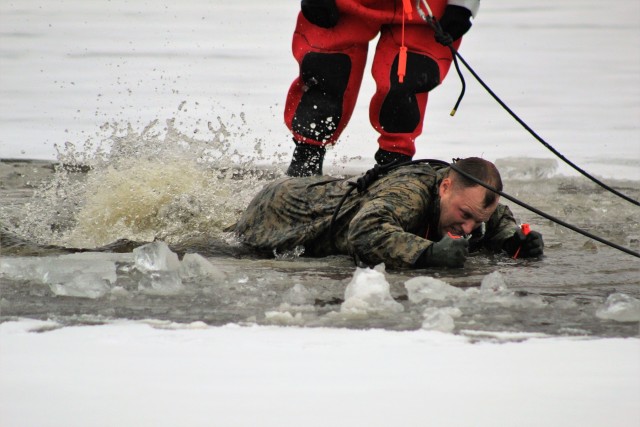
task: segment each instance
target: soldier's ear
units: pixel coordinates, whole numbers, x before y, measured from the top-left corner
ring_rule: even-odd
[[[439,194],[440,198],[448,194],[449,191],[451,191],[452,183],[451,178],[447,177],[441,181],[439,188]]]

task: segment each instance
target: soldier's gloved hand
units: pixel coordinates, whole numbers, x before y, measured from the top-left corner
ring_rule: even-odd
[[[469,241],[463,238],[452,238],[447,234],[443,239],[430,245],[420,256],[416,265],[418,267],[463,267],[469,252],[468,249]]]
[[[335,0],[301,0],[301,10],[304,17],[313,24],[325,28],[330,28],[335,26],[338,21],[339,15]]]
[[[510,256],[514,256],[518,251],[518,257],[535,257],[543,255],[544,242],[541,233],[534,231],[530,231],[526,236],[521,229],[517,229],[513,236],[505,240],[503,244],[503,248]]]
[[[436,40],[442,44],[447,45],[463,36],[472,26],[471,18],[472,14],[470,10],[462,6],[448,5],[439,21],[442,30],[450,36],[450,41],[446,38],[439,37],[436,34]]]

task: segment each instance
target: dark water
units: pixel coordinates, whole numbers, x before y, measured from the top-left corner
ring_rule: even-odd
[[[159,319],[181,322],[201,321],[216,326],[227,322],[404,330],[421,328],[428,313],[455,311],[453,331],[537,332],[555,335],[639,336],[639,322],[615,320],[617,306],[606,309],[607,298],[623,298],[637,318],[640,295],[640,260],[575,233],[513,205],[517,217],[543,233],[546,245],[545,256],[542,260],[514,260],[502,255],[478,254],[471,257],[463,270],[387,271],[384,276],[394,300],[403,306],[401,311],[379,307],[354,313],[342,309],[346,287],[357,271],[350,258],[339,256],[312,260],[295,254],[277,254],[273,259],[260,259],[238,246],[224,230],[263,183],[280,173],[275,169],[269,171],[225,170],[182,158],[174,170],[170,160],[154,161],[152,155],[125,166],[112,155],[105,163],[88,168],[57,167],[49,162],[4,160],[0,164],[0,218],[4,228],[0,262],[0,321],[23,317],[55,320],[63,324],[94,324],[119,319]],[[542,210],[601,237],[636,251],[640,250],[640,209],[599,189],[581,177],[534,177],[505,176],[505,190]],[[203,255],[206,263],[179,276],[153,277],[136,267],[135,246],[160,239],[181,257],[187,252]],[[417,302],[408,296],[405,281],[428,275],[465,292]],[[640,197],[640,182],[616,181],[609,183],[634,198]],[[501,285],[499,291],[480,290],[481,284],[491,272]],[[74,253],[79,248],[96,248],[122,239],[99,252]],[[501,168],[508,171],[508,164],[503,162]]]

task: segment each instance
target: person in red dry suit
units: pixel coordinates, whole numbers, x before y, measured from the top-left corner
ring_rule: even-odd
[[[442,82],[450,68],[452,56],[449,48],[435,40],[434,31],[425,20],[430,10],[445,32],[451,36],[453,47],[458,48],[462,37],[471,27],[471,18],[478,12],[479,0],[302,0],[292,44],[293,54],[299,65],[299,75],[290,86],[285,107],[285,121],[293,136],[295,149],[286,175],[293,176],[321,175],[326,146],[335,143],[351,118],[363,77],[369,42],[380,35],[371,69],[377,88],[370,104],[370,121],[379,135],[379,149],[374,155],[378,164],[409,160],[415,155],[415,138],[421,134],[428,93]],[[403,61],[399,61],[400,47],[406,47],[406,70],[402,77]]]

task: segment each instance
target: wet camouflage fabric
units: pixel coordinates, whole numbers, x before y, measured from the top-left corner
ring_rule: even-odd
[[[439,212],[438,186],[448,169],[437,170],[426,164],[416,164],[395,169],[373,183],[361,194],[355,191],[345,200],[335,224],[335,248],[331,241],[330,222],[336,206],[349,189],[349,180],[323,176],[299,178],[283,178],[266,185],[251,202],[236,225],[235,231],[242,242],[260,251],[271,253],[275,250],[280,253],[303,245],[305,256],[324,256],[334,254],[348,254],[365,264],[372,265],[384,262],[390,268],[413,268],[421,253],[435,241],[439,241],[442,237],[436,234]],[[487,223],[483,235],[477,229],[470,243],[471,248],[485,247],[498,252],[504,240],[513,235],[517,227],[513,215],[508,207],[500,205]]]

